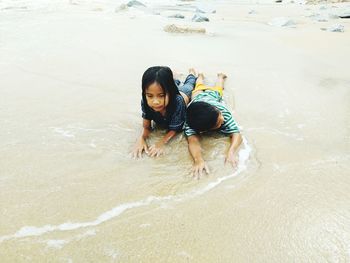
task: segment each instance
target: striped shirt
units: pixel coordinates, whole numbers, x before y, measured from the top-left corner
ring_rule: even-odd
[[[222,114],[224,118],[224,122],[218,131],[224,134],[226,134],[239,133],[239,129],[230,111],[223,105],[223,101],[221,96],[220,95],[217,91],[207,90],[202,92],[195,96],[191,102],[191,103],[198,102],[205,102],[217,108]],[[194,129],[190,128],[188,124],[186,123],[185,122],[184,131],[185,135],[188,136],[194,135],[198,134]]]

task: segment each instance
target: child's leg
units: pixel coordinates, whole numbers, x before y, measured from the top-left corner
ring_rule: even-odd
[[[196,73],[194,69],[192,68],[189,69],[189,74],[186,78],[184,82],[184,85],[189,84],[194,85],[196,81]]]
[[[199,73],[196,81],[196,85],[201,84],[203,84],[204,80],[204,76],[203,73]]]
[[[190,69],[189,70],[189,74],[186,79],[184,83],[180,88],[179,86],[179,91],[183,93],[187,96],[188,100],[192,99],[191,98],[192,91],[194,88],[196,81],[196,76],[195,78],[196,73],[194,69],[192,68]]]
[[[224,73],[219,73],[217,74],[218,78],[216,84],[217,87],[222,87],[224,90],[224,83],[227,77]]]
[[[179,87],[181,83],[181,81],[177,79],[174,79],[175,84]]]

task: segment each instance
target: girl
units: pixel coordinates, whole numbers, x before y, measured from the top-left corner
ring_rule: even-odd
[[[164,153],[164,145],[168,143],[170,139],[174,137],[176,133],[182,130],[185,121],[186,111],[186,107],[190,99],[196,80],[194,69],[190,69],[187,77],[182,87],[179,80],[174,80],[172,71],[169,67],[159,66],[147,68],[142,77],[142,99],[141,103],[143,123],[143,130],[134,147],[132,154],[134,158],[141,157],[144,150],[150,157],[157,157]],[[146,140],[149,136],[151,132],[151,121],[153,121],[157,124],[169,130],[164,137],[159,140],[155,145],[148,147]]]

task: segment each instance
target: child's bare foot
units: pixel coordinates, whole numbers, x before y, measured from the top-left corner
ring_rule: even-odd
[[[194,68],[190,68],[189,70],[189,74],[191,74],[195,76],[196,76],[196,72]]]
[[[217,76],[219,79],[226,79],[227,77],[227,75],[223,73],[218,73]]]
[[[180,71],[173,70],[173,78],[176,79],[181,79],[183,77],[183,73],[179,72]]]
[[[198,77],[205,79],[204,78],[204,74],[202,73],[198,73]]]
[[[224,88],[224,83],[227,77],[228,76],[223,73],[219,73],[217,74],[218,78],[218,79],[216,83],[217,86],[222,87],[223,90]]]
[[[202,84],[204,80],[204,74],[202,73],[198,73],[198,77],[197,78],[196,83],[201,83]]]

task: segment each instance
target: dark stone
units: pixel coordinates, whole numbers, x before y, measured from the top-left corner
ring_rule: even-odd
[[[128,7],[139,6],[145,7],[147,6],[142,3],[136,0],[131,0],[133,1],[129,1],[127,4]]]
[[[185,16],[180,14],[177,14],[169,16],[169,18],[173,18],[184,19],[185,17]]]
[[[209,18],[206,17],[199,14],[195,14],[192,19],[192,21],[197,22],[209,22]]]

